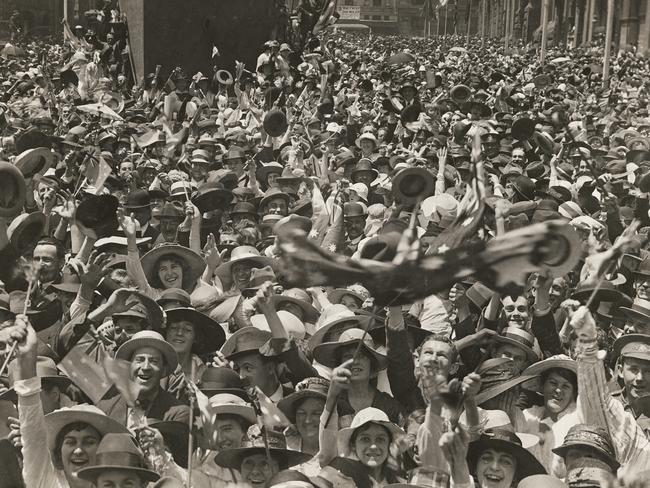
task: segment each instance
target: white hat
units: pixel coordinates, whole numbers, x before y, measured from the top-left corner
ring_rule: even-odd
[[[302,321],[293,314],[287,311],[281,310],[277,312],[282,324],[288,335],[297,339],[304,339],[306,332],[305,326]],[[260,330],[271,331],[265,316],[262,314],[258,314],[251,317],[251,324]]]
[[[350,186],[350,190],[354,191],[357,195],[365,201],[367,202],[368,200],[368,187],[363,183],[355,183]]]

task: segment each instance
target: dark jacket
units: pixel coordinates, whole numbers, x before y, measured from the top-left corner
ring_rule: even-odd
[[[182,403],[171,394],[161,389],[160,388],[157,397],[151,404],[146,412],[146,418],[153,418],[164,421],[179,421],[188,424],[190,411],[188,406]],[[127,420],[128,408],[125,400],[121,395],[117,395],[110,398],[101,400],[95,405],[107,414],[106,415],[116,420],[124,425],[127,425]]]

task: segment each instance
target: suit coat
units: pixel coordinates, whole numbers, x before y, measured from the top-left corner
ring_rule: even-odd
[[[172,395],[163,389],[159,389],[158,395],[152,403],[146,413],[146,418],[153,418],[164,421],[177,421],[189,423],[190,408],[184,404]],[[127,426],[127,421],[128,407],[124,398],[119,394],[110,398],[101,400],[95,405],[107,414],[106,415]]]

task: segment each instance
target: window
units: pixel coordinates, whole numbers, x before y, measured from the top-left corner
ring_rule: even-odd
[[[377,7],[381,7],[382,5],[382,0],[373,0],[373,6]]]
[[[372,20],[381,20],[381,16],[379,15],[373,15],[372,18]]]

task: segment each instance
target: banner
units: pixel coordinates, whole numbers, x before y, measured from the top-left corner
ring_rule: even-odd
[[[358,20],[361,18],[360,14],[360,10],[361,10],[360,6],[339,6],[338,11],[340,15],[340,19],[351,20]]]

